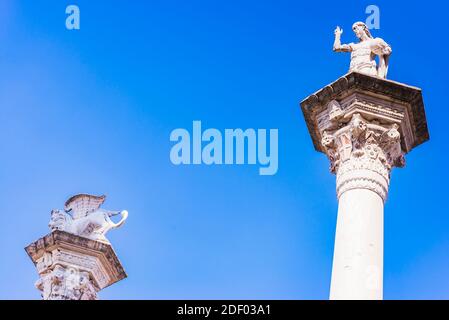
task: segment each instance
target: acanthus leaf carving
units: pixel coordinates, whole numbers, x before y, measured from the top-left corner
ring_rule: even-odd
[[[41,275],[40,279],[36,283],[37,289],[41,291],[43,300],[97,300],[97,290],[93,284],[88,272],[82,271],[75,268],[60,265],[56,265],[53,269],[49,269]]]
[[[401,148],[399,126],[395,124],[387,126],[381,125],[375,121],[370,122],[364,119],[358,112],[352,115],[350,122],[344,123],[341,122],[337,129],[333,131],[324,131],[322,134],[322,144],[331,163],[330,169],[332,173],[337,174],[337,192],[339,197],[345,191],[357,188],[363,188],[372,190],[380,195],[386,201],[390,177],[390,172],[393,167],[402,167],[405,163],[405,159]]]

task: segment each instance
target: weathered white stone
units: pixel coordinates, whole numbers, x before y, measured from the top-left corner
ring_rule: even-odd
[[[335,52],[351,52],[350,72],[358,72],[372,76],[376,76],[382,78],[386,78],[388,72],[389,60],[392,50],[390,46],[381,38],[373,38],[366,24],[362,22],[355,22],[352,28],[359,41],[359,43],[341,44],[341,36],[343,31],[339,26],[334,30],[335,39],[333,48]],[[379,59],[379,66],[377,66],[375,58],[377,55]]]
[[[70,198],[66,203],[64,211],[60,210],[53,210],[51,213],[51,219],[49,226],[52,231],[58,230],[67,232],[72,234],[107,243],[110,243],[105,236],[107,232],[113,229],[118,228],[124,224],[128,216],[127,210],[121,211],[109,211],[99,208],[105,202],[106,196],[96,196],[84,194],[80,194]],[[122,220],[115,224],[110,218],[117,215],[122,215]]]
[[[331,300],[379,300],[383,298],[383,217],[384,204],[380,195],[368,189],[360,188],[344,192],[339,199],[339,204],[332,273],[330,297]]]
[[[300,104],[310,133],[316,149],[326,154],[330,161],[330,171],[336,174],[336,188],[339,204],[330,295],[330,299],[383,299],[383,237],[384,203],[387,199],[392,167],[404,167],[406,154],[429,138],[421,91],[420,89],[356,72],[352,72],[310,96]]]
[[[53,232],[31,244],[25,249],[35,265],[40,277],[35,286],[41,291],[43,300],[96,300],[98,291],[126,277],[124,270],[105,235],[111,229],[120,227],[128,217],[127,211],[116,212],[99,209],[105,200],[105,196],[99,197],[85,194],[81,194],[70,198],[65,205],[65,211],[53,209],[49,226]],[[113,223],[110,217],[122,214],[122,220],[118,223]]]
[[[110,245],[102,242],[92,240],[61,231],[55,231],[50,234],[42,238],[31,244],[25,249],[35,265],[40,277],[35,286],[41,291],[43,300],[93,300],[97,299],[97,292],[106,287],[126,278],[126,274],[122,266]]]

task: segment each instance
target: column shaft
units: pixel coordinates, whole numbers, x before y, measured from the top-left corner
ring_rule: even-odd
[[[340,198],[339,205],[335,243],[330,298],[334,300],[352,300],[356,299],[373,300],[383,299],[382,291],[383,285],[383,222],[384,206],[383,199],[376,193],[367,189],[353,189],[343,193]]]

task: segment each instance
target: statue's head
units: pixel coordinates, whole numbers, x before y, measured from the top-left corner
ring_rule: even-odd
[[[352,29],[356,35],[359,40],[360,38],[360,41],[366,40],[366,38],[373,38],[366,24],[362,22],[357,22],[353,24]]]

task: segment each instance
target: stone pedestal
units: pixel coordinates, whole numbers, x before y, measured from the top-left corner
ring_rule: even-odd
[[[300,104],[316,150],[327,155],[330,161],[330,171],[337,175],[336,186],[339,203],[330,299],[382,299],[383,275],[383,237],[384,205],[387,199],[390,180],[390,174],[393,167],[403,167],[405,163],[404,155],[429,138],[421,90],[407,85],[354,72],[346,75],[307,98]]]
[[[61,231],[55,231],[50,234],[29,245],[25,249],[35,265],[40,277],[35,286],[42,292],[42,298],[45,300],[96,300],[99,291],[125,278],[126,274],[122,266],[110,245],[102,242],[92,240]]]

